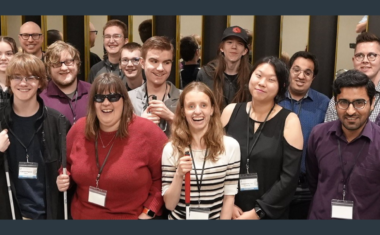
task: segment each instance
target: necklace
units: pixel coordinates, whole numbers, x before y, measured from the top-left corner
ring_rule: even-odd
[[[107,148],[105,147],[109,146],[110,143],[115,139],[116,135],[116,132],[113,138],[111,140],[107,145],[104,145],[104,144],[101,137],[100,133],[98,133],[98,135],[101,141],[102,145],[103,148]]]

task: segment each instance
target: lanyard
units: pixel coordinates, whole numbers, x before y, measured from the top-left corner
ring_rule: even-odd
[[[360,156],[365,144],[365,141],[363,144],[358,154],[355,159],[355,161],[353,165],[346,176],[344,168],[344,165],[342,157],[341,149],[340,145],[340,141],[341,140],[337,139],[338,144],[339,156],[341,162],[341,166],[343,178],[343,200],[345,200],[346,188],[346,184],[354,168],[358,161],[359,157]]]
[[[148,90],[147,85],[145,82],[145,87],[146,95],[145,93],[146,101],[146,106],[148,106],[149,100],[149,98],[153,95],[149,96],[148,95]],[[164,102],[164,101],[166,94],[168,86],[167,82],[166,85],[164,96],[163,94],[162,102]]]
[[[200,207],[200,200],[201,188],[203,177],[204,170],[206,161],[206,157],[208,152],[208,149],[206,149],[206,152],[205,152],[203,165],[200,177],[200,180],[198,180],[198,176],[197,172],[193,155],[191,147],[191,145],[189,145],[190,154],[192,159],[194,170],[196,178],[197,186],[199,194],[198,200],[198,204]]]
[[[294,104],[296,104],[298,102],[300,103],[299,108],[297,113],[296,113],[299,118],[300,115],[301,108],[302,106],[302,101],[305,99],[303,98],[299,101],[295,102],[293,102],[293,100],[289,92],[291,104],[292,110],[292,112],[296,112],[294,110]]]
[[[112,73],[113,69],[112,71],[113,66],[110,61],[107,62],[110,64],[108,64],[105,62],[103,63],[107,66],[105,66],[107,71],[108,72]],[[119,76],[121,80],[122,78],[122,72],[120,68],[119,69]],[[110,69],[108,69],[108,65],[110,67]],[[117,68],[118,68],[118,66],[114,66]],[[124,77],[124,74],[123,75]]]
[[[29,158],[28,149],[31,144],[32,143],[34,138],[37,132],[38,133],[42,127],[42,123],[36,131],[35,131],[28,144],[25,146],[20,139],[16,136],[14,132],[9,128],[9,130],[12,134],[25,150],[26,154],[26,158],[27,162],[29,162]]]
[[[257,137],[254,141],[250,149],[249,146],[249,141],[250,143],[249,136],[249,124],[251,108],[252,105],[250,106],[248,114],[247,123],[247,161],[246,166],[247,174],[249,174],[249,165],[250,155],[253,150],[253,149],[257,142],[265,125],[269,117],[275,106],[275,103],[267,115],[263,123],[263,124],[259,130],[256,131],[258,132]]]
[[[73,116],[73,125],[76,121],[76,110],[77,104],[78,94],[77,89],[75,93],[76,96],[75,101],[75,105],[73,110],[71,103],[71,99],[69,99],[69,106]]]
[[[114,141],[112,144],[101,167],[100,167],[99,163],[98,152],[98,144],[97,139],[99,138],[96,138],[95,143],[95,147],[96,161],[98,170],[98,174],[96,180],[96,188],[98,188],[98,183],[102,172],[106,162],[107,161],[111,151],[114,144]],[[99,132],[98,135],[100,135]]]

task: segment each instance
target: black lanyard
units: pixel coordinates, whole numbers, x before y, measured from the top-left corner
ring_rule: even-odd
[[[76,121],[76,110],[77,104],[78,94],[77,89],[75,93],[76,96],[75,101],[75,105],[73,110],[71,103],[71,99],[69,99],[69,106],[73,116],[73,125]]]
[[[146,94],[145,92],[146,102],[146,106],[148,106],[149,100],[149,98],[153,95],[149,96],[148,95],[148,90],[146,82],[145,84],[145,90]],[[166,95],[166,94],[168,86],[167,82],[166,85],[165,92],[162,99],[162,101],[163,103]]]
[[[191,145],[189,145],[190,154],[192,159],[194,170],[196,178],[197,186],[199,194],[198,203],[199,206],[200,204],[200,200],[201,188],[202,184],[203,176],[206,160],[208,150],[207,148],[204,157],[204,161],[200,177],[200,180],[198,180],[198,176],[197,172],[193,155],[191,147]]]
[[[113,146],[115,141],[112,144],[101,167],[100,167],[99,163],[98,150],[98,145],[97,141],[98,137],[97,135],[95,142],[95,147],[96,161],[98,170],[98,174],[96,180],[96,188],[98,188],[98,184],[100,177],[101,174],[105,165],[106,161],[107,161]],[[98,135],[100,135],[99,132]]]
[[[32,143],[34,138],[37,132],[38,133],[42,127],[42,123],[36,131],[35,131],[28,144],[25,146],[20,139],[16,136],[14,132],[9,128],[9,130],[12,134],[25,150],[26,154],[26,158],[27,162],[29,162],[29,158],[28,149],[31,144]]]
[[[113,72],[112,67],[113,69],[113,66],[109,60],[108,61],[109,64],[108,64],[105,62],[103,63],[107,66],[105,66],[107,71],[108,72],[112,73]],[[119,76],[121,80],[122,78],[122,72],[120,68],[119,69]],[[115,69],[119,67],[117,66],[115,66]],[[110,69],[108,69],[108,65],[110,67]],[[124,77],[124,74],[123,75]]]
[[[249,165],[250,155],[253,150],[254,147],[259,139],[259,138],[264,127],[269,117],[275,106],[275,103],[267,115],[263,123],[263,124],[259,130],[257,130],[258,134],[257,133],[257,137],[254,141],[250,149],[249,146],[249,141],[250,143],[249,136],[249,125],[250,115],[252,104],[251,104],[249,109],[247,121],[247,162],[246,164],[247,174],[249,174]],[[253,128],[254,130],[254,125]]]
[[[363,144],[358,154],[355,159],[355,161],[353,165],[346,176],[344,168],[344,165],[341,151],[340,142],[339,138],[337,139],[338,145],[339,157],[341,162],[341,166],[343,179],[343,200],[345,200],[346,188],[346,184],[354,168],[358,161],[359,157],[360,156],[365,144],[365,141]]]
[[[289,93],[291,104],[291,106],[292,112],[296,113],[298,117],[299,117],[302,105],[302,103],[304,99],[303,97],[300,101],[294,102],[293,101],[293,100],[290,94],[291,93]],[[292,103],[296,103],[298,102],[300,103],[299,108],[297,114],[294,110],[294,104]]]

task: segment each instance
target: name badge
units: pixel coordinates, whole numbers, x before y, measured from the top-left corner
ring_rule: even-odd
[[[107,192],[108,191],[104,190],[91,186],[90,185],[89,192],[88,202],[101,206],[105,207],[106,196]]]
[[[19,162],[19,173],[18,178],[21,179],[37,179],[37,177],[38,163],[34,162]]]
[[[332,213],[331,217],[333,218],[340,219],[345,219],[352,220],[353,218],[353,208],[354,202],[352,201],[348,201],[342,200],[332,199],[331,206],[332,204]]]
[[[248,174],[240,174],[240,189],[241,191],[245,191],[258,190],[259,189],[258,184],[258,177],[257,173],[252,173]]]
[[[190,220],[208,220],[209,218],[210,211],[209,209],[201,208],[190,208],[190,218],[187,219]]]

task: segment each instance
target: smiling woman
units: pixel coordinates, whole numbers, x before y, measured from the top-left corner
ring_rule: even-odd
[[[111,73],[104,73],[97,76],[92,85],[89,96],[89,105],[87,117],[79,120],[72,128],[67,137],[67,168],[71,175],[60,175],[57,179],[57,184],[60,191],[64,191],[73,185],[77,185],[71,205],[72,219],[150,219],[156,215],[160,215],[163,203],[160,189],[161,183],[161,153],[167,138],[157,125],[145,119],[134,115],[133,110],[126,87],[118,76]]]
[[[13,38],[0,36],[0,106],[5,103],[9,100],[10,96],[8,89],[6,85],[6,69],[9,63],[9,62],[17,52],[17,47],[15,42]]]

